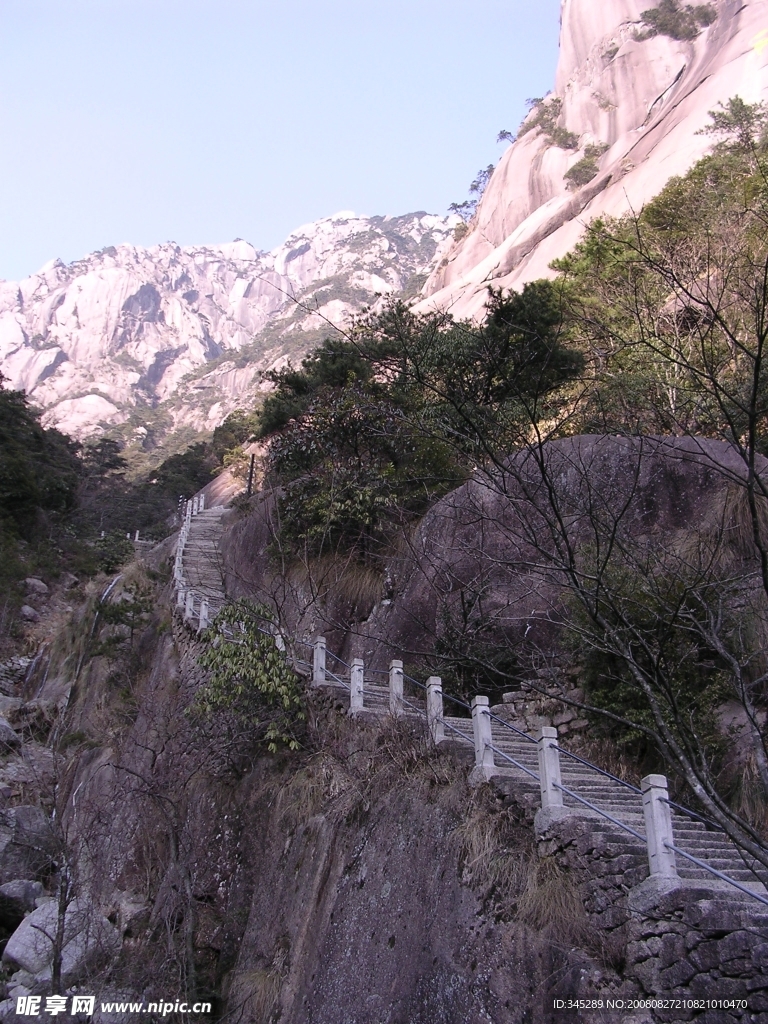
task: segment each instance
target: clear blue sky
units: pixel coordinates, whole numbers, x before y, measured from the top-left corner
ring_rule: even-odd
[[[451,202],[463,200],[477,169],[497,160],[504,147],[495,142],[499,129],[515,129],[524,114],[526,97],[544,94],[553,85],[560,0],[205,0],[0,0],[0,278],[19,279],[55,256],[69,261],[108,244],[213,243],[243,237],[264,250],[278,245],[293,228],[345,208],[367,214],[397,214],[422,209],[443,214]]]

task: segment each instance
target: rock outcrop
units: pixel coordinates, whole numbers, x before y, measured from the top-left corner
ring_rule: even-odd
[[[710,7],[716,18],[710,25],[697,25],[695,38],[677,39],[665,34],[651,34],[644,16],[653,0],[606,0],[597,8],[587,0],[562,0],[560,52],[554,91],[530,112],[518,136],[495,169],[469,231],[443,259],[427,283],[420,309],[450,309],[457,317],[476,316],[486,303],[488,286],[517,289],[529,280],[552,275],[548,265],[574,247],[588,222],[601,216],[618,216],[641,209],[675,175],[683,174],[712,147],[713,137],[699,132],[709,123],[708,112],[737,94],[752,104],[768,96],[768,4],[763,0],[744,5],[734,0],[719,0]],[[575,182],[565,176],[579,164]],[[549,112],[551,124],[541,114]]]
[[[80,438],[121,426],[124,437],[140,442],[150,432],[164,435],[178,429],[211,430],[234,408],[243,405],[258,387],[259,371],[303,356],[333,326],[392,292],[416,293],[451,238],[456,220],[418,213],[397,217],[366,217],[344,212],[297,229],[276,250],[262,253],[243,240],[216,246],[181,247],[170,242],[147,249],[129,245],[111,246],[67,266],[55,259],[25,281],[0,283],[0,371],[46,413],[44,421]]]

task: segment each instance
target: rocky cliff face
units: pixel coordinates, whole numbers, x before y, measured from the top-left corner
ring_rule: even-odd
[[[25,281],[0,283],[0,372],[46,411],[46,422],[81,438],[110,427],[140,441],[147,417],[165,433],[181,428],[212,429],[257,388],[259,371],[305,353],[333,325],[387,294],[417,292],[451,237],[455,221],[419,213],[391,218],[340,213],[296,230],[273,252],[260,252],[243,240],[216,246],[185,247],[167,243],[148,249],[127,245],[106,248],[68,266],[54,260]]]
[[[552,274],[548,264],[571,249],[590,220],[639,210],[675,175],[684,173],[711,148],[713,137],[697,133],[709,122],[708,112],[737,94],[750,104],[768,96],[768,4],[763,0],[745,4],[732,0],[715,0],[703,22],[716,15],[710,24],[694,23],[693,9],[674,3],[669,8],[683,13],[677,33],[695,37],[679,39],[652,29],[647,16],[652,0],[606,0],[597,7],[588,0],[562,0],[560,58],[553,93],[531,111],[515,141],[496,168],[468,233],[443,259],[427,283],[421,309],[448,308],[458,317],[477,315],[484,305],[488,287],[518,288],[528,281]]]

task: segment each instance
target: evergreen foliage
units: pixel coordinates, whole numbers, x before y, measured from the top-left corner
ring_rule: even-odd
[[[599,173],[599,158],[606,149],[606,145],[589,145],[585,147],[584,157],[567,170],[564,176],[571,188],[578,188],[588,183]]]
[[[647,27],[641,38],[648,38],[654,35],[665,35],[678,40],[693,40],[703,28],[711,24],[716,20],[717,14],[713,6],[709,4],[691,6],[679,4],[679,0],[661,0],[660,4],[656,7],[645,10],[641,14],[642,21]]]
[[[578,136],[557,123],[562,113],[562,100],[556,96],[548,100],[535,100],[532,108],[532,112],[523,122],[518,131],[518,139],[537,128],[541,130],[551,145],[564,149],[575,149],[578,145]]]
[[[494,172],[495,168],[493,164],[489,164],[486,168],[480,170],[468,189],[471,197],[461,203],[452,203],[449,207],[449,212],[459,215],[466,225],[473,219],[486,188]]]
[[[259,435],[267,439],[267,464],[274,480],[285,487],[280,502],[279,542],[284,553],[318,555],[341,551],[355,552],[364,562],[381,555],[393,534],[468,475],[483,445],[515,446],[531,423],[549,412],[556,393],[581,369],[581,356],[565,344],[562,301],[557,287],[549,282],[537,282],[510,296],[491,293],[487,319],[481,327],[440,316],[417,316],[397,302],[382,313],[362,319],[348,338],[329,340],[297,369],[289,368],[270,375],[276,391],[264,402]]]
[[[272,631],[274,627],[272,616],[266,607],[244,599],[225,606],[203,636],[206,646],[199,663],[209,672],[208,680],[198,691],[190,708],[190,716],[213,721],[220,717],[233,719],[239,728],[248,732],[254,741],[275,753],[280,745],[294,750],[299,748],[299,726],[306,718],[300,680],[288,663],[284,652],[278,649]]]
[[[5,389],[0,375],[0,521],[5,529],[28,540],[34,532],[38,512],[63,513],[74,506],[79,475],[78,445],[56,430],[46,430],[41,426],[38,414],[31,409],[24,393]]]

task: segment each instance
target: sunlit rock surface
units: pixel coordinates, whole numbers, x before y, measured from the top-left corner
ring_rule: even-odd
[[[690,42],[659,35],[646,38],[641,13],[653,6],[652,0],[562,0],[560,56],[553,93],[546,100],[559,99],[563,103],[557,124],[578,136],[578,149],[565,149],[553,144],[539,127],[524,133],[505,153],[489,183],[469,232],[442,260],[427,283],[420,309],[450,309],[457,317],[476,316],[486,302],[488,286],[517,289],[527,281],[552,274],[548,264],[571,249],[592,219],[640,210],[674,175],[683,174],[712,147],[712,136],[698,133],[709,123],[708,111],[737,94],[750,103],[768,98],[768,0],[743,4],[735,0],[714,0],[717,19]],[[584,157],[586,146],[607,147],[599,159],[597,176],[579,188],[570,187],[565,173]]]

